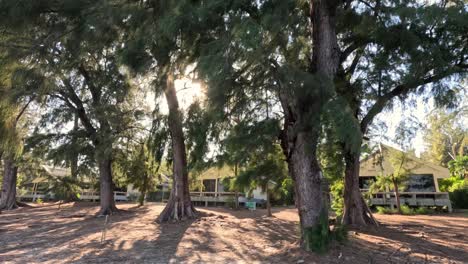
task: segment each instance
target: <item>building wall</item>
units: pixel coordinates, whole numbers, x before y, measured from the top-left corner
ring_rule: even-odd
[[[412,174],[417,175],[422,175],[426,174],[433,175],[435,189],[437,193],[440,192],[437,179],[451,177],[448,169],[442,167],[437,165],[426,162],[414,156],[410,155],[408,157],[410,161],[408,162],[408,166],[411,170]],[[360,177],[373,176],[377,176],[382,174],[382,170],[381,166],[378,162],[377,155],[374,153],[366,159],[361,161],[360,170]],[[393,173],[393,168],[389,160],[389,151],[387,146],[382,148],[384,158],[382,164],[383,170],[383,174],[386,175]]]

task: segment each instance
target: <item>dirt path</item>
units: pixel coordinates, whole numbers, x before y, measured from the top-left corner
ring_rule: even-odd
[[[335,244],[329,254],[323,256],[311,254],[298,249],[298,218],[295,208],[274,208],[274,218],[266,218],[264,210],[252,212],[246,210],[234,211],[222,208],[198,208],[205,215],[197,220],[178,224],[158,224],[153,221],[164,207],[155,203],[138,209],[134,204],[120,204],[119,208],[124,209],[122,213],[110,217],[105,242],[101,244],[101,237],[105,219],[92,216],[98,209],[94,204],[66,204],[59,212],[56,205],[45,205],[34,208],[24,208],[11,212],[4,212],[0,217],[0,263],[196,263],[450,263],[468,263],[468,216],[457,215],[409,216],[376,216],[383,225],[376,230],[365,232],[351,231],[349,241],[344,245]]]

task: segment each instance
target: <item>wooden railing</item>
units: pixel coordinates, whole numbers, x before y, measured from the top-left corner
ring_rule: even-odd
[[[43,192],[38,191],[34,192],[28,192],[23,194],[19,194],[19,192],[16,193],[18,193],[17,197],[20,199],[32,199],[32,201],[34,201],[39,198],[44,199],[47,195]],[[80,200],[89,200],[94,201],[99,200],[100,196],[99,197],[99,192],[95,191],[83,191],[78,194],[80,195],[79,196]],[[121,192],[115,191],[114,194],[114,200],[126,201],[128,200],[127,196],[127,192]],[[52,193],[48,195],[48,196],[53,199],[54,195]]]
[[[240,193],[232,192],[190,192],[191,200],[195,202],[204,202],[206,207],[207,205],[208,207],[208,203],[225,203],[229,201],[231,201],[235,202],[237,200],[238,202],[240,197],[241,199],[244,195]]]
[[[190,196],[195,196],[204,197],[206,196],[211,197],[228,196],[236,196],[236,193],[234,192],[190,192]],[[239,192],[238,195],[240,195]]]
[[[441,207],[447,207],[448,211],[451,212],[452,208],[448,192],[399,192],[400,203],[405,204],[411,206],[425,206],[432,207],[430,206]],[[372,205],[395,205],[396,203],[395,192],[378,192],[376,193],[370,194],[370,200]]]

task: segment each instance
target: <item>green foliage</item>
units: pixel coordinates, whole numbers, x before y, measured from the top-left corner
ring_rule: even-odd
[[[415,214],[421,215],[425,215],[432,214],[435,212],[432,208],[422,207],[416,207],[418,208],[414,209]]]
[[[468,155],[464,155],[466,156],[458,156],[453,160],[451,160],[448,164],[449,170],[451,174],[452,177],[456,177],[460,179],[468,179]]]
[[[414,213],[414,212],[409,206],[405,205],[401,205],[401,214],[406,215],[413,215]]]
[[[401,214],[404,215],[423,215],[432,214],[435,212],[434,209],[426,207],[420,207],[412,208],[406,205],[401,205]],[[378,207],[376,207],[378,215],[379,214],[397,214],[399,213],[397,209],[392,209],[389,207],[376,206]]]
[[[388,207],[377,206],[376,209],[378,214],[395,214],[399,212],[395,209],[392,209]]]
[[[428,148],[427,152],[423,154],[432,162],[445,166],[450,166],[451,161],[456,158],[459,161],[451,162],[453,163],[462,165],[463,161],[463,155],[468,152],[468,130],[463,126],[463,122],[467,117],[467,109],[461,108],[451,112],[443,109],[434,110],[428,117],[428,127],[424,132],[424,138]]]
[[[450,176],[452,177],[442,179],[438,179],[440,191],[445,192],[453,192],[460,189],[468,188],[468,182],[465,178],[460,179],[459,177]]]
[[[278,198],[274,196],[273,198],[279,200],[282,204],[283,205],[292,205],[295,203],[294,196],[294,184],[291,178],[289,177],[288,177],[282,180],[280,191],[281,195]]]
[[[445,192],[449,192],[450,199],[454,208],[468,208],[468,180],[467,176],[468,166],[468,156],[457,156],[456,159],[449,162],[449,168],[451,175],[451,177],[443,179],[439,179],[439,187],[441,191]]]
[[[48,190],[54,194],[54,198],[59,200],[68,201],[79,200],[79,194],[81,190],[81,182],[77,179],[72,177],[66,176],[68,177],[58,177],[50,178],[50,182],[52,187]]]
[[[342,217],[344,210],[344,182],[342,179],[331,184],[330,191],[333,198],[331,202],[331,207],[338,217]]]
[[[468,209],[468,188],[465,184],[465,188],[457,189],[449,193],[449,196],[453,207],[459,209]]]
[[[337,241],[341,243],[345,242],[347,239],[348,231],[344,225],[338,224],[334,226],[333,230],[329,229],[328,217],[323,211],[319,218],[319,223],[313,227],[305,228],[303,236],[305,245],[307,250],[322,254],[328,251],[329,245],[332,241]]]
[[[187,112],[187,116],[184,125],[186,129],[186,147],[188,154],[188,170],[191,172],[199,172],[206,168],[210,163],[206,157],[209,151],[209,140],[210,134],[215,132],[211,116],[209,112],[205,110],[201,103],[197,101],[190,106]]]
[[[148,144],[142,143],[143,144],[132,146],[131,151],[121,153],[113,164],[114,168],[114,173],[119,174],[124,178],[123,183],[127,184],[131,183],[140,193],[138,200],[139,204],[143,205],[146,194],[155,188],[158,181],[157,175],[161,166],[162,159],[156,160],[154,153],[148,146]],[[165,142],[161,142],[159,143],[165,144]]]
[[[328,217],[323,211],[319,218],[319,222],[316,226],[312,227],[304,228],[304,232],[303,237],[306,248],[306,250],[312,251],[318,253],[324,253],[327,251],[330,240],[330,233],[328,221]]]
[[[283,180],[287,179],[288,175],[285,162],[282,157],[282,153],[281,149],[278,145],[274,145],[274,148],[270,150],[272,152],[257,153],[257,155],[253,154],[245,169],[241,171],[239,175],[235,179],[235,184],[238,188],[252,190],[259,187],[265,192],[268,191],[273,194],[281,193]]]
[[[411,171],[415,169],[417,165],[411,163],[411,161],[409,158],[409,153],[393,149],[386,148],[382,151],[388,153],[389,161],[392,167],[393,172],[387,175],[381,174],[376,177],[376,181],[370,186],[370,192],[375,193],[380,191],[395,190],[394,186],[396,185],[399,191],[404,191],[406,181],[411,173]],[[378,162],[382,167],[384,154],[380,153],[378,158]],[[383,166],[382,171],[383,173]]]

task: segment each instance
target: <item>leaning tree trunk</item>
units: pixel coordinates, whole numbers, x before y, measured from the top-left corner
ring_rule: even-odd
[[[179,109],[173,76],[170,73],[167,78],[166,86],[164,90],[169,110],[169,121],[168,123],[172,141],[173,163],[173,184],[169,199],[164,209],[157,220],[158,222],[177,221],[196,217],[196,211],[192,203],[190,198],[188,177],[186,152],[182,124],[182,115]]]
[[[18,168],[15,164],[14,159],[10,158],[4,158],[4,169],[2,187],[1,191],[0,204],[0,210],[10,210],[18,208],[16,201],[16,190],[17,176]]]
[[[369,225],[377,225],[377,222],[373,216],[362,195],[360,191],[359,186],[360,152],[358,151],[355,153],[350,153],[348,150],[345,154],[345,161],[346,165],[345,172],[344,201],[343,224],[362,227]]]
[[[119,211],[118,210],[115,204],[113,189],[112,172],[112,162],[110,157],[103,157],[98,158],[100,181],[100,210],[97,215],[109,215]]]

